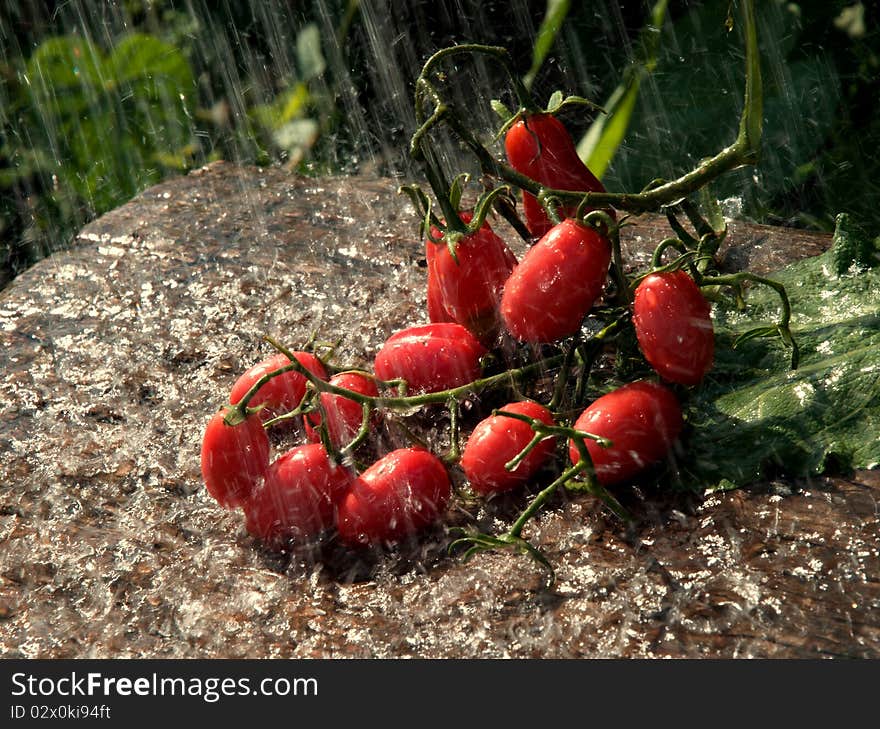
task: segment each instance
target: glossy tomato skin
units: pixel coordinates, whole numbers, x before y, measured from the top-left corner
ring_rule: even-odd
[[[327,424],[328,436],[332,445],[337,448],[341,448],[348,444],[357,434],[362,424],[362,406],[355,401],[341,395],[325,392],[320,394],[320,401],[327,416]],[[353,372],[342,372],[330,378],[330,384],[368,396],[379,396],[375,380],[368,376]],[[307,415],[305,419],[306,434],[309,440],[315,443],[321,442],[318,427],[321,423],[321,415],[317,411]]]
[[[482,495],[509,491],[522,486],[549,461],[555,449],[555,438],[545,439],[535,446],[517,467],[511,471],[505,470],[505,464],[518,455],[534,436],[534,431],[528,423],[501,415],[493,415],[478,423],[465,444],[460,463],[473,490]],[[555,424],[549,409],[533,401],[521,401],[502,406],[501,411],[524,415],[549,425]]]
[[[426,450],[417,448],[406,448],[393,451],[374,463],[356,479],[340,503],[338,514],[338,531],[341,542],[354,546],[398,541],[421,530],[435,521],[445,509],[451,495],[451,484],[445,466],[438,458]]]
[[[611,246],[609,240],[591,227],[582,224],[573,219],[567,219],[552,228],[528,251],[505,284],[500,307],[501,316],[506,329],[518,340],[533,343],[544,343],[558,340],[577,332],[585,316],[601,293],[606,283],[611,257]]]
[[[288,544],[307,542],[335,526],[337,506],[355,478],[349,470],[332,462],[321,444],[309,444],[293,448],[277,458],[271,465],[262,484],[256,487],[244,505],[247,531],[274,549],[279,549]]]
[[[300,404],[306,391],[307,379],[301,373],[291,370],[270,380],[260,389],[249,403],[249,407],[265,406],[259,412],[260,418],[264,421],[293,410]],[[263,360],[247,370],[234,384],[230,394],[230,404],[237,404],[253,385],[264,375],[288,365],[290,361],[285,354],[278,353]],[[327,373],[322,363],[314,354],[306,352],[293,352],[295,358],[307,369],[321,379],[327,380]]]
[[[225,425],[224,417],[228,410],[224,409],[210,417],[203,436],[201,451],[201,470],[204,483],[209,494],[223,506],[231,509],[242,505],[267,474],[269,464],[270,444],[261,420],[253,414],[236,426]]]
[[[454,319],[445,308],[443,297],[435,267],[436,251],[439,245],[426,239],[425,245],[426,259],[428,276],[427,281],[427,307],[429,322],[436,323],[454,322]],[[431,228],[433,238],[440,238],[440,232],[435,228]]]
[[[505,137],[505,149],[509,162],[514,169],[548,187],[563,190],[587,192],[605,192],[604,186],[579,158],[573,140],[564,125],[553,115],[542,113],[524,116],[509,129]],[[534,237],[542,237],[553,225],[543,208],[533,195],[523,192],[523,206],[527,226]],[[559,212],[562,218],[574,216],[577,205],[562,208]]]
[[[435,392],[463,385],[478,379],[481,373],[480,359],[487,353],[486,349],[466,327],[456,323],[435,323],[403,329],[388,338],[376,356],[373,370],[382,381],[403,378],[408,382],[408,394]]]
[[[444,315],[453,321],[463,325],[480,337],[490,336],[497,328],[498,316],[498,305],[504,284],[516,264],[516,257],[506,244],[491,228],[487,222],[477,232],[463,237],[456,242],[454,258],[445,243],[434,244],[430,240],[425,244],[431,249],[427,253],[429,280],[429,296],[433,288],[435,300],[434,305],[436,320],[443,321]],[[471,218],[470,213],[461,213],[462,220],[467,223]],[[435,238],[440,236],[440,232],[434,229],[433,234]]]
[[[661,377],[668,381],[690,386],[698,384],[712,367],[714,359],[714,331],[709,305],[691,276],[682,270],[650,274],[637,287],[634,295],[633,322],[639,345],[644,356]]]
[[[683,428],[683,419],[679,403],[674,393],[662,384],[646,381],[638,381],[623,386],[599,398],[583,411],[574,424],[575,429],[604,437],[612,441],[611,447],[605,448],[590,440],[586,441],[587,448],[593,462],[599,484],[609,486],[629,479],[664,458]],[[569,455],[573,464],[579,460],[579,452],[572,441],[569,446]]]

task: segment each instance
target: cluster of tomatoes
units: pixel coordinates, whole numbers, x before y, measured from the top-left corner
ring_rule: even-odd
[[[520,261],[487,221],[463,234],[433,228],[426,236],[428,324],[409,327],[390,336],[375,355],[372,371],[342,371],[329,377],[325,363],[308,352],[288,352],[270,357],[244,373],[232,388],[228,405],[209,420],[202,445],[202,473],[207,490],[224,508],[244,508],[247,530],[272,548],[281,548],[330,534],[350,546],[394,542],[415,533],[441,518],[452,495],[451,462],[420,446],[391,450],[358,473],[351,457],[382,418],[384,407],[400,403],[444,402],[422,397],[434,393],[454,399],[479,391],[487,359],[503,342],[534,351],[580,336],[584,322],[606,293],[613,256],[608,227],[588,222],[577,209],[558,205],[556,223],[540,201],[523,191],[523,213],[534,242]],[[472,428],[456,461],[474,494],[485,497],[523,487],[554,459],[559,439],[568,438],[568,456],[577,473],[607,487],[625,481],[663,459],[680,434],[684,421],[678,399],[667,383],[695,386],[712,366],[714,336],[709,306],[688,271],[660,269],[637,280],[626,300],[640,350],[658,377],[633,381],[599,397],[574,417],[566,416],[535,400],[523,399],[504,405]],[[511,167],[550,189],[600,192],[603,186],[579,159],[567,130],[554,115],[544,113],[524,115],[506,131],[505,148]],[[299,420],[306,441],[273,459],[265,423]],[[464,225],[475,219],[470,211],[459,213]]]

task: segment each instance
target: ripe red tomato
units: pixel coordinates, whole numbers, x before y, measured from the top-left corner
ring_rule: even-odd
[[[362,406],[355,401],[340,395],[326,392],[320,394],[320,401],[327,415],[327,428],[330,441],[335,447],[340,448],[350,443],[360,429],[362,422]],[[342,372],[330,378],[330,384],[370,396],[378,396],[378,389],[373,378],[355,372]],[[316,443],[321,441],[318,428],[321,423],[321,413],[316,411],[307,415],[305,419],[305,430],[309,440]]]
[[[511,166],[519,172],[546,186],[559,190],[589,192],[605,192],[604,186],[579,158],[572,138],[562,123],[551,114],[533,114],[521,118],[508,131],[505,137],[506,153]],[[523,192],[523,206],[527,225],[533,236],[542,237],[553,225],[543,208],[533,195]],[[559,213],[563,218],[574,215],[577,205],[560,208]]]
[[[611,257],[611,245],[607,238],[594,229],[569,218],[552,228],[528,251],[505,284],[500,309],[503,321],[510,333],[519,340],[534,343],[551,342],[573,334],[579,329],[583,319],[601,293],[606,281]]]
[[[436,520],[447,504],[451,495],[451,484],[444,464],[435,456],[426,450],[415,448],[406,448],[393,451],[374,463],[356,479],[340,503],[338,513],[338,527],[340,539],[347,545],[357,545],[397,541],[424,528]]]
[[[551,457],[555,448],[555,437],[543,440],[511,471],[505,470],[505,464],[517,456],[532,439],[535,433],[528,423],[501,415],[493,415],[483,420],[474,428],[465,446],[460,463],[473,489],[483,495],[511,490],[525,484]],[[553,416],[548,409],[538,403],[530,401],[521,401],[505,405],[501,411],[525,415],[549,425],[554,425]]]
[[[443,312],[454,321],[468,328],[479,337],[487,336],[497,329],[498,317],[498,304],[504,284],[516,264],[516,257],[502,239],[494,233],[487,222],[477,232],[463,237],[456,244],[456,262],[445,243],[435,244],[428,240],[426,245],[435,249],[427,251],[429,282],[429,289],[435,288],[437,301],[442,306],[437,318],[443,317]],[[461,213],[463,222],[470,222],[471,213]],[[434,230],[433,237],[439,237],[439,231]]]
[[[453,318],[445,308],[439,282],[434,266],[435,252],[439,245],[426,240],[426,256],[428,276],[427,281],[427,306],[429,321],[435,323],[454,322]],[[432,229],[432,235],[439,237],[439,231]]]
[[[469,330],[457,323],[434,323],[426,325],[411,327],[398,332],[388,338],[376,356],[374,364],[374,372],[382,380],[401,378],[407,381],[409,394],[435,392],[463,385],[478,379],[481,373],[480,358],[488,352]]]
[[[207,491],[225,508],[234,508],[243,504],[265,476],[269,466],[270,443],[261,421],[257,416],[250,416],[236,426],[227,426],[223,419],[226,413],[225,409],[211,416],[204,432],[201,451],[201,471]]]
[[[583,411],[574,425],[575,429],[606,438],[613,443],[607,449],[588,439],[586,445],[594,465],[597,479],[601,485],[610,485],[627,480],[663,458],[669,450],[683,427],[682,413],[676,396],[663,385],[647,381],[638,381],[623,386],[599,398]],[[572,441],[568,453],[573,464],[579,460],[579,452]]]
[[[331,462],[324,447],[319,444],[309,444],[293,448],[276,459],[269,468],[263,483],[256,488],[244,504],[247,532],[264,541],[270,548],[279,549],[291,542],[304,542],[335,526],[337,505],[353,482],[354,475],[348,470]]]
[[[634,298],[633,321],[640,348],[646,359],[661,377],[669,381],[685,385],[697,385],[712,367],[714,356],[714,331],[710,313],[710,306],[689,274],[682,270],[650,274],[637,285]]]
[[[265,406],[258,412],[263,421],[295,409],[301,402],[306,391],[307,383],[306,377],[298,372],[291,370],[270,380],[260,389],[249,403],[249,407]],[[249,369],[234,383],[230,395],[230,404],[236,404],[261,377],[291,363],[285,354],[278,353],[263,360]],[[313,354],[306,352],[293,352],[295,358],[307,369],[321,379],[327,379],[327,373],[321,361]]]

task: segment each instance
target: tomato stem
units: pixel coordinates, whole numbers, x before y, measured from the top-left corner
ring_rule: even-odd
[[[757,164],[760,154],[763,109],[761,68],[754,0],[745,0],[741,3],[744,29],[746,74],[743,105],[738,134],[734,142],[677,179],[651,184],[638,193],[623,193],[568,191],[549,188],[497,160],[474,136],[451,107],[442,111],[442,120],[474,153],[484,174],[500,179],[534,195],[542,201],[553,199],[573,203],[583,201],[587,206],[595,208],[611,207],[635,213],[654,211],[688,196],[722,174],[742,166]],[[443,57],[459,53],[485,53],[497,57],[508,70],[510,57],[500,48],[467,44],[440,50],[427,61],[416,85],[416,108],[420,125],[419,138],[424,137],[424,96],[428,88],[436,106],[443,105],[438,94],[427,81],[428,70]],[[529,95],[515,74],[510,73],[517,95],[528,100]],[[522,105],[529,108],[533,103],[529,100]]]
[[[713,286],[732,286],[737,291],[741,291],[742,283],[748,281],[762,284],[771,288],[779,295],[781,303],[781,310],[780,319],[774,327],[760,327],[744,334],[739,337],[735,345],[752,338],[770,336],[779,336],[785,345],[792,349],[790,366],[793,371],[798,368],[800,351],[797,343],[790,329],[791,311],[790,302],[784,285],[777,281],[746,271],[733,274],[705,277],[701,280],[700,285]]]
[[[429,71],[440,61],[451,56],[462,54],[468,55],[479,54],[486,55],[498,62],[512,82],[514,92],[521,108],[531,111],[538,111],[531,94],[520,77],[513,69],[509,52],[503,47],[480,44],[462,44],[438,50],[424,64],[416,83],[417,95],[421,84],[430,85],[427,79]]]
[[[359,403],[369,403],[376,407],[381,407],[394,410],[406,410],[425,405],[446,403],[451,398],[458,398],[506,385],[508,386],[546,374],[562,362],[564,356],[560,354],[533,362],[518,368],[511,369],[452,388],[435,392],[390,397],[382,395],[376,396],[368,395],[332,384],[320,378],[294,359],[288,365],[268,373],[252,388],[254,394],[264,384],[274,377],[291,370],[296,370],[306,377],[316,390],[339,395]],[[270,335],[265,335],[264,339],[277,349],[286,354],[291,351]],[[252,394],[249,389],[242,402]]]
[[[457,463],[460,459],[460,411],[459,402],[455,397],[447,399],[447,408],[450,414],[450,448],[444,460],[449,463]]]

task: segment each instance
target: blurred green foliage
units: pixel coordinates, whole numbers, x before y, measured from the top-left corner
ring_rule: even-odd
[[[654,178],[676,176],[733,139],[741,104],[742,52],[737,30],[725,27],[731,0],[688,0],[572,3],[556,0],[437,0],[429,3],[398,0],[270,0],[214,3],[207,0],[121,0],[111,3],[0,0],[0,288],[18,271],[69,242],[80,225],[159,180],[219,158],[247,164],[280,164],[305,175],[367,171],[399,175],[417,174],[406,158],[406,143],[411,130],[411,89],[422,62],[436,49],[453,43],[480,42],[507,46],[539,101],[558,89],[603,103],[622,94],[624,113],[595,127],[594,138],[606,130],[600,156],[608,189],[638,189]],[[875,111],[880,92],[880,9],[876,2],[760,0],[766,100],[764,157],[760,166],[727,176],[713,191],[728,202],[728,210],[754,220],[832,230],[836,214],[846,211],[875,233],[880,230],[880,118]],[[477,78],[463,74],[461,95],[491,140],[489,103],[505,80],[482,68]],[[568,112],[563,119],[579,140],[595,120],[586,113]],[[663,9],[662,30],[650,31],[650,22]]]

